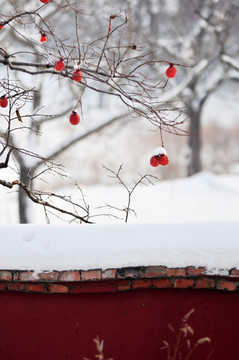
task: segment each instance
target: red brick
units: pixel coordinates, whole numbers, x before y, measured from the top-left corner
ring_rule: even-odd
[[[138,289],[151,288],[152,284],[151,286],[151,279],[139,279],[137,280],[133,280],[132,284],[132,288],[134,289]]]
[[[148,277],[163,276],[167,276],[168,272],[166,271],[168,270],[167,267],[161,266],[150,266],[145,269],[145,276]]]
[[[193,287],[194,283],[194,280],[190,279],[176,279],[174,285],[175,288],[188,288]]]
[[[12,279],[12,275],[10,271],[0,271],[0,280],[11,281]]]
[[[23,272],[19,272],[14,274],[13,280],[16,281],[38,281],[38,274],[37,274],[32,271],[25,271]]]
[[[236,283],[225,280],[219,280],[217,283],[217,289],[222,290],[235,291],[236,289]]]
[[[117,290],[120,291],[130,290],[131,288],[131,281],[129,280],[124,280],[120,281],[117,285]]]
[[[0,291],[4,291],[7,290],[7,285],[4,283],[0,283]]]
[[[21,283],[11,283],[9,284],[8,285],[8,290],[11,291],[25,291],[25,286],[26,288],[25,284]]]
[[[206,278],[203,278],[196,280],[196,284],[195,287],[198,288],[213,288],[215,287],[215,283],[214,279]]]
[[[68,287],[60,284],[50,284],[49,287],[49,292],[52,293],[68,293],[69,291]]]
[[[116,278],[116,269],[108,269],[104,271],[102,271],[102,279],[111,279]]]
[[[100,282],[99,281],[95,282],[81,282],[75,285],[75,283],[72,287],[71,285],[69,291],[71,293],[103,293],[116,292],[116,282],[108,282],[104,281]]]
[[[172,287],[172,282],[171,284],[170,280],[166,279],[157,279],[153,280],[153,286],[157,288],[168,288]]]
[[[31,292],[35,292],[46,293],[47,291],[46,286],[45,288],[44,284],[30,284],[26,285],[26,291]]]
[[[62,281],[80,281],[80,272],[78,271],[63,271],[60,273],[59,280]]]
[[[168,268],[168,275],[169,277],[174,276],[186,276],[186,269],[184,268]]]
[[[47,272],[39,273],[38,276],[40,280],[47,281],[55,281],[59,280],[60,272],[58,271],[55,271],[51,272]]]
[[[124,268],[119,271],[116,272],[116,276],[118,279],[133,278],[138,278],[136,279],[143,277],[144,273],[142,269],[138,268],[131,267],[129,268]]]
[[[190,266],[192,267],[187,267],[187,275],[193,275],[197,276],[198,275],[205,274],[206,272],[206,268],[204,267],[196,267]]]
[[[81,274],[81,278],[83,281],[88,280],[92,280],[101,279],[101,270],[91,270],[89,271],[82,271]]]
[[[235,268],[231,269],[231,273],[230,271],[231,275],[235,276],[239,276],[239,270]]]

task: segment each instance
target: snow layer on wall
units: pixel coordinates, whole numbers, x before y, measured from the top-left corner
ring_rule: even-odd
[[[209,272],[217,272],[239,266],[239,222],[207,222],[203,223],[145,224],[101,225],[59,226],[24,225],[8,226],[1,227],[0,250],[0,270],[33,270],[37,272],[41,271],[64,270],[80,270],[116,268],[138,266],[160,265],[170,267],[205,266]]]

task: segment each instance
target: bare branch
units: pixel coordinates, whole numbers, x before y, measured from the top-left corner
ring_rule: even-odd
[[[55,210],[60,213],[68,215],[83,222],[88,224],[92,224],[92,222],[88,220],[89,214],[85,216],[81,216],[76,213],[77,212],[72,212],[62,208],[49,203],[49,202],[42,200],[42,196],[45,195],[49,196],[60,197],[61,196],[51,193],[45,193],[39,192],[32,190],[23,183],[21,181],[17,180],[11,182],[3,181],[5,180],[0,180],[0,184],[11,189],[15,186],[19,186],[22,190],[23,189],[26,194],[30,200],[37,204],[42,205],[45,209],[48,208]],[[76,205],[76,204],[71,203],[71,204]]]
[[[125,223],[127,223],[128,222],[129,214],[132,213],[136,216],[136,212],[132,209],[131,208],[132,195],[137,187],[141,184],[146,185],[146,186],[150,184],[153,185],[153,184],[152,180],[156,180],[158,178],[154,176],[149,174],[141,175],[139,173],[140,177],[137,181],[134,181],[134,185],[130,188],[123,180],[121,176],[122,166],[121,164],[117,172],[114,171],[103,165],[103,168],[111,175],[108,175],[110,178],[117,179],[122,186],[123,186],[127,193],[128,194],[127,205],[122,209],[108,205],[107,206],[107,207],[125,212]]]

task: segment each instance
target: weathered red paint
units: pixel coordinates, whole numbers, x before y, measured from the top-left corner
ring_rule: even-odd
[[[212,344],[202,344],[191,360],[205,360],[211,349],[215,349],[211,360],[239,360],[238,340],[239,320],[238,304],[239,292],[226,292],[211,290],[163,289],[145,290],[106,293],[62,294],[40,294],[5,292],[0,293],[0,360],[66,360],[81,360],[83,356],[93,359],[96,352],[93,339],[98,333],[104,341],[104,349],[105,359],[112,357],[116,360],[166,360],[166,351],[161,350],[162,340],[173,341],[173,336],[166,324],[170,323],[178,330],[182,316],[192,308],[196,310],[189,319],[189,324],[195,329],[195,335],[191,339],[197,340],[198,338],[208,336],[212,339]]]

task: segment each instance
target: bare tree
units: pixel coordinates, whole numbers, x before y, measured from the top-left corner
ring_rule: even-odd
[[[43,206],[69,215],[83,222],[90,222],[88,208],[84,202],[82,206],[71,203],[73,212],[53,204],[57,195],[51,192],[47,193],[34,189],[34,182],[50,172],[64,176],[61,164],[56,164],[53,158],[84,138],[104,127],[127,116],[142,117],[156,127],[160,132],[162,144],[164,131],[177,134],[186,132],[179,127],[184,121],[177,115],[182,111],[177,101],[159,102],[160,97],[165,91],[168,81],[165,76],[158,77],[152,76],[150,69],[164,66],[165,70],[172,62],[159,57],[156,51],[144,49],[142,45],[129,42],[127,35],[128,17],[126,13],[109,13],[99,19],[99,15],[87,13],[91,6],[84,1],[77,5],[66,0],[58,2],[52,1],[33,0],[27,2],[20,1],[16,4],[6,1],[0,12],[1,30],[0,64],[5,73],[1,82],[1,106],[0,115],[3,120],[1,126],[1,156],[6,157],[2,167],[9,167],[9,159],[12,155],[16,162],[14,167],[19,179],[10,181],[0,180],[0,184],[8,188],[19,187],[19,204],[20,222],[25,223],[29,221],[26,202],[27,198]],[[49,149],[49,139],[39,155],[37,144],[42,135],[46,133],[46,126],[56,120],[76,116],[79,108],[83,118],[84,114],[84,103],[92,92],[114,98],[120,109],[118,115],[92,125],[85,133],[70,134]],[[95,21],[97,18],[100,22],[99,31],[94,34],[87,30],[87,23]],[[176,62],[177,67],[188,67],[187,63]],[[174,118],[168,116],[172,112],[177,112]],[[64,196],[60,199],[69,202],[68,198]],[[55,111],[58,104],[60,111]]]
[[[135,3],[131,8],[134,30],[141,34],[142,38],[148,45],[150,49],[160,48],[160,55],[169,59],[174,63],[185,63],[195,65],[189,73],[186,68],[181,67],[177,77],[168,85],[172,85],[172,91],[162,94],[161,100],[172,100],[179,96],[185,107],[185,111],[190,120],[188,143],[190,150],[188,165],[188,175],[195,174],[202,169],[200,158],[201,148],[201,120],[203,107],[210,95],[217,90],[221,83],[232,78],[238,78],[239,60],[239,50],[237,38],[239,15],[239,5],[237,0],[195,0],[191,1],[183,0],[179,1],[173,0],[151,0],[145,1],[137,0],[133,2],[127,1],[128,4]],[[152,69],[157,76],[157,68]]]

